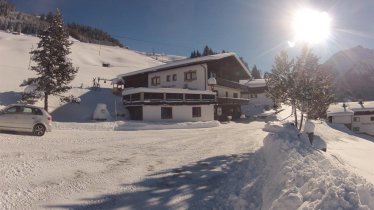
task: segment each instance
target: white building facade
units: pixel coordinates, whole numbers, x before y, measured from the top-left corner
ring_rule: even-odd
[[[249,101],[248,105],[243,105],[242,108],[243,113],[247,115],[254,115],[259,114],[274,107],[274,101],[268,96],[267,92],[267,88],[266,84],[265,79],[254,79],[256,80],[246,81],[242,81],[240,82],[246,86],[247,86],[247,90],[242,92],[241,94],[243,98],[247,98],[250,100]]]
[[[351,130],[358,133],[365,133],[370,135],[374,135],[374,101],[370,101],[366,102],[360,101],[362,102],[355,102],[341,103],[330,105],[330,106],[327,112],[328,122],[335,124],[343,124],[347,126]]]

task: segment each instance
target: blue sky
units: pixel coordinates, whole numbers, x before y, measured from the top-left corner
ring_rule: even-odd
[[[264,71],[270,71],[274,57],[281,49],[289,51],[291,56],[295,56],[300,48],[288,48],[287,41],[292,39],[291,26],[291,13],[301,7],[309,7],[320,10],[326,11],[332,16],[333,22],[332,38],[325,43],[313,46],[314,52],[320,57],[322,62],[339,50],[360,45],[370,48],[374,48],[374,13],[374,0],[316,0],[312,1],[292,0],[144,0],[34,0],[11,0],[16,6],[18,10],[37,14],[44,13],[60,8],[66,22],[74,22],[85,24],[103,29],[132,49],[143,51],[154,51],[187,56],[192,50],[197,49],[201,50],[206,44],[217,51],[226,50],[234,52],[243,57],[251,67],[255,64]]]

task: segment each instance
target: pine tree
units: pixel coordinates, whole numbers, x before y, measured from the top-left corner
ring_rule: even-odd
[[[202,55],[197,49],[196,53],[196,57],[201,57]]]
[[[330,74],[320,68],[319,62],[319,58],[315,55],[312,52],[308,47],[304,47],[300,57],[298,57],[294,67],[295,79],[296,94],[295,94],[297,102],[296,106],[301,112],[301,116],[299,130],[301,130],[305,113],[309,119],[316,118],[324,116],[327,110],[329,105],[334,101],[334,97],[332,93],[332,78]]]
[[[58,96],[72,88],[68,84],[74,79],[78,69],[73,67],[71,61],[67,56],[71,53],[70,48],[72,43],[68,41],[69,36],[64,26],[62,16],[58,9],[55,14],[52,14],[48,20],[49,25],[47,30],[41,32],[38,36],[40,40],[38,44],[37,49],[32,51],[32,59],[37,65],[30,68],[37,73],[38,77],[29,79],[21,85],[32,85],[36,86],[36,91],[44,93],[44,107],[48,112],[48,99],[50,95],[54,95]]]
[[[284,50],[278,55],[276,56],[272,69],[271,73],[266,73],[265,78],[266,84],[268,88],[268,93],[273,100],[276,104],[281,103],[287,104],[291,105],[293,109],[292,113],[294,114],[295,118],[295,125],[297,126],[298,120],[297,122],[296,108],[295,91],[294,64],[294,60],[289,60],[288,55]]]
[[[254,65],[252,69],[252,72],[251,73],[253,78],[256,79],[261,79],[261,74],[259,70],[258,70],[256,65]]]
[[[210,48],[206,45],[203,50],[203,51],[202,55],[205,56],[209,55],[209,52]]]
[[[332,93],[332,75],[320,68],[318,57],[314,55],[310,49],[304,48],[300,56],[296,58],[296,62],[288,59],[287,53],[283,51],[280,55],[276,56],[274,64],[271,73],[265,74],[265,78],[268,88],[268,92],[275,102],[289,104],[293,107],[293,114],[295,118],[295,126],[301,130],[304,119],[304,114],[306,114],[307,118],[312,119],[323,117],[326,113],[328,107],[334,100],[334,96]],[[298,121],[296,111],[297,109],[301,111],[300,127],[298,125]]]

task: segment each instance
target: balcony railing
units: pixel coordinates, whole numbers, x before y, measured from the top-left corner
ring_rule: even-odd
[[[248,104],[250,100],[249,99],[239,98],[230,98],[222,97],[218,97],[217,99],[217,103],[220,104],[235,104],[246,105]]]

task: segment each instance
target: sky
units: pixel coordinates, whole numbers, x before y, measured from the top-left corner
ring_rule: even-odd
[[[338,51],[359,45],[369,48],[374,48],[374,8],[374,1],[368,0],[268,0],[116,0],[9,0],[21,11],[35,14],[46,13],[59,8],[62,12],[66,23],[74,22],[100,28],[104,30],[130,48],[139,51],[164,53],[187,56],[194,50],[201,50],[206,45],[219,52],[223,50],[234,52],[243,57],[251,66],[255,65],[264,72],[270,71],[275,56],[282,50],[288,51],[291,57],[295,57],[300,52],[301,44],[291,49],[287,44],[294,36],[291,28],[292,14],[302,8],[310,8],[328,12],[332,19],[332,28],[331,37],[325,42],[312,46],[313,50],[320,58],[321,63]]]

